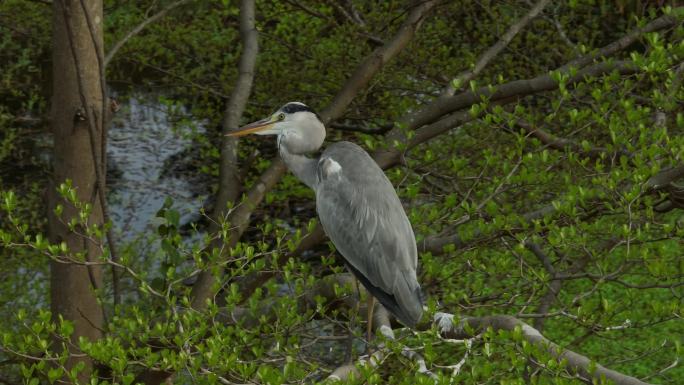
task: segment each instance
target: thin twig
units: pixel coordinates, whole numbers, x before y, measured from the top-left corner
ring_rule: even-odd
[[[118,41],[117,41],[107,53],[104,59],[104,67],[108,66],[114,56],[117,52],[126,42],[139,33],[150,24],[162,18],[170,11],[190,1],[191,0],[178,0],[172,3],[171,3],[152,16],[144,20],[125,35]]]
[[[446,97],[453,96],[462,86],[466,85],[480,73],[489,63],[493,59],[504,49],[517,34],[549,4],[550,0],[540,0],[529,12],[509,28],[499,40],[479,57],[472,69],[463,72],[455,77],[447,86],[443,93],[442,97]]]

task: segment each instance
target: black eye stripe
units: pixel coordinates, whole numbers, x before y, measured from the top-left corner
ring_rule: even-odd
[[[289,103],[284,106],[280,109],[284,112],[290,114],[302,111],[305,111],[314,113],[314,111],[309,107],[305,105],[297,103]]]

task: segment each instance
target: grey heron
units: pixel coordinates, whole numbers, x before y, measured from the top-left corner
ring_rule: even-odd
[[[303,103],[291,102],[284,105],[269,117],[249,124],[226,135],[239,136],[250,134],[277,136],[277,146],[281,157],[291,172],[315,192],[317,213],[324,230],[344,259],[349,269],[371,294],[404,325],[414,327],[421,317],[423,310],[421,289],[416,276],[417,262],[417,250],[413,230],[394,188],[382,170],[366,151],[354,143],[342,141],[329,145],[317,159],[306,156],[320,150],[326,135],[325,127],[315,112]]]

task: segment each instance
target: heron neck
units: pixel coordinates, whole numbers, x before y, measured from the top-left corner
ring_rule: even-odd
[[[300,180],[310,188],[315,189],[316,177],[316,171],[317,159],[310,158],[305,155],[291,152],[286,141],[279,138],[278,142],[278,146],[281,157],[291,172]]]

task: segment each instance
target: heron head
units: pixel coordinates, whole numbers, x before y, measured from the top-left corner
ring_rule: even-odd
[[[236,137],[252,134],[263,135],[278,135],[281,143],[285,143],[296,152],[316,151],[321,146],[325,137],[325,128],[319,117],[311,108],[304,104],[299,102],[289,102],[280,108],[270,116],[264,119],[256,121],[231,132],[225,135]]]

